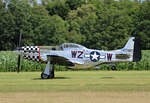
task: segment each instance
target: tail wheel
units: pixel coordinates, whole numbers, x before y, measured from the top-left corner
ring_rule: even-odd
[[[110,68],[114,71],[117,70],[115,66],[113,66]]]

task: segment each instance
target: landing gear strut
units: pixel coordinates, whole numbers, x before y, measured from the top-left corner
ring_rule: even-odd
[[[41,74],[41,78],[44,79],[53,79],[55,77],[54,70],[54,66],[52,66],[52,68],[50,72],[48,73],[50,74],[43,72]]]
[[[55,77],[54,72],[54,65],[53,63],[51,67],[50,62],[50,57],[48,57],[48,62],[44,71],[44,72],[41,73],[41,78],[44,79],[53,79]]]

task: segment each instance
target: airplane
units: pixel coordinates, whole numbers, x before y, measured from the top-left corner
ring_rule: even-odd
[[[53,79],[55,76],[54,71],[55,69],[54,64],[66,66],[67,68],[74,69],[83,69],[90,68],[98,66],[102,64],[113,64],[121,62],[136,62],[141,60],[141,50],[139,44],[139,39],[135,37],[130,37],[130,38],[124,47],[120,49],[109,51],[99,50],[93,49],[89,49],[81,45],[73,43],[63,43],[62,45],[58,46],[25,46],[17,48],[15,51],[16,52],[19,54],[18,59],[18,72],[20,68],[20,56],[22,56],[26,59],[34,61],[43,63],[47,63],[45,69],[41,74],[41,78],[44,79]],[[112,70],[114,70],[117,68],[114,66],[112,66]]]

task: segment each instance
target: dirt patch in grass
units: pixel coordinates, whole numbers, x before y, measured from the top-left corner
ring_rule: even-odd
[[[99,92],[87,91],[83,91],[81,92],[25,92],[7,93],[0,93],[0,103],[150,103],[150,93],[148,92]]]

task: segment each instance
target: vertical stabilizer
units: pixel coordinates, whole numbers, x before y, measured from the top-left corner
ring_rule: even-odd
[[[128,41],[123,49],[125,51],[132,51],[133,55],[133,62],[135,62],[140,61],[142,56],[141,55],[140,41],[139,38],[135,37],[131,37]]]
[[[135,37],[131,37],[128,41],[123,49],[132,50],[134,49],[134,41]]]

